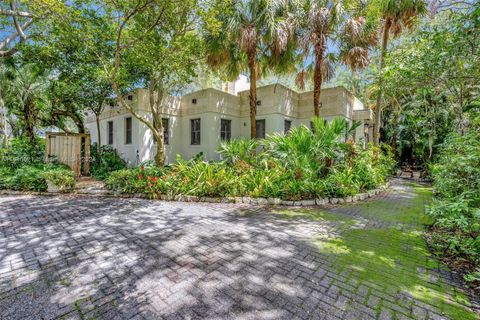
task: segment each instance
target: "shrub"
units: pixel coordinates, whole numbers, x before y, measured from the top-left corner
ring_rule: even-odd
[[[365,150],[342,140],[349,127],[345,120],[337,120],[327,123],[319,119],[313,119],[314,132],[305,126],[292,129],[288,135],[275,134],[263,140],[234,140],[222,143],[219,149],[223,162],[209,163],[202,160],[202,155],[187,161],[178,158],[176,163],[168,167],[158,168],[146,162],[141,167],[114,172],[106,180],[106,187],[121,193],[143,193],[157,199],[161,194],[174,195],[187,195],[216,197],[240,196],[281,198],[287,200],[297,200],[333,196],[342,197],[355,194],[362,190],[374,188],[385,181],[392,169],[393,161],[390,154],[372,146]]]
[[[103,180],[107,178],[111,172],[118,170],[125,169],[126,167],[126,163],[111,146],[101,146],[99,149],[96,143],[91,146],[91,175],[98,179]]]
[[[466,269],[471,275],[467,274],[465,280],[478,281],[478,279],[474,274],[480,265],[480,126],[473,125],[464,135],[454,133],[447,137],[441,149],[440,154],[431,168],[435,198],[427,212],[434,219],[431,239],[432,245],[438,254],[449,259],[459,259],[465,262],[461,264],[466,266],[465,261],[469,261],[470,265]]]
[[[36,143],[32,145],[29,139],[22,137],[14,138],[9,141],[8,147],[0,149],[0,165],[6,166],[15,169],[25,166],[30,165],[40,165],[44,162],[45,148],[45,143],[43,139],[39,138],[36,139]]]
[[[46,180],[42,177],[43,168],[38,166],[25,166],[16,170],[14,174],[8,181],[7,188],[18,191],[47,191],[47,185]]]
[[[253,164],[252,162],[255,158],[259,144],[257,140],[247,139],[232,139],[232,140],[221,143],[218,149],[218,152],[221,156],[224,161],[231,163],[235,163],[239,161],[242,161],[246,163]]]
[[[51,169],[46,171],[42,173],[43,178],[47,181],[47,184],[50,183],[59,188],[60,191],[65,192],[71,191],[75,186],[75,175],[73,171],[61,168],[57,168],[55,169]]]
[[[0,189],[8,189],[10,185],[10,181],[12,177],[14,174],[14,170],[13,170],[9,167],[4,166],[0,166]]]

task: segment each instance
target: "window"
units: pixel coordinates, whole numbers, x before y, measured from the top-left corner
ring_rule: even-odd
[[[257,100],[256,104],[257,106],[261,106],[261,100]]]
[[[164,138],[164,144],[167,145],[169,144],[169,118],[162,118],[162,123]],[[158,142],[154,139],[153,142],[155,144]],[[155,128],[155,120],[153,120],[153,124]]]
[[[290,120],[285,119],[284,122],[284,133],[286,134],[290,131],[292,123],[292,121]]]
[[[191,119],[191,145],[200,145],[200,119]]]
[[[227,141],[231,139],[231,120],[223,119],[221,119],[220,130],[220,136],[221,140],[227,140]]]
[[[193,99],[192,100],[192,104],[196,104],[197,103],[197,99],[195,98]]]
[[[167,118],[162,118],[162,122],[164,138],[164,144],[167,145],[169,144],[169,119]]]
[[[113,144],[113,121],[108,121],[107,125],[108,135],[108,144],[111,145]]]
[[[265,119],[261,119],[263,120],[256,120],[256,138],[264,139],[266,135],[265,134]]]
[[[132,95],[128,95],[127,98],[127,100],[132,101],[133,100],[133,96]]]
[[[125,144],[131,144],[132,142],[132,118],[130,117],[126,118],[125,119]]]

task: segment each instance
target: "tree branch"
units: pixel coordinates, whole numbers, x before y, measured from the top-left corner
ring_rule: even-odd
[[[15,28],[22,41],[26,40],[27,37],[26,36],[22,29],[18,20],[17,16],[13,15],[15,16],[12,16],[14,22]],[[12,0],[10,3],[11,8],[14,12],[16,9],[16,5],[14,0]]]
[[[25,17],[33,17],[33,14],[29,12],[24,11],[12,10],[0,8],[0,15],[8,16]]]
[[[18,31],[15,31],[9,36],[0,43],[0,57],[3,57],[10,56],[16,52],[15,48],[8,49],[10,50],[5,50],[10,43],[16,39],[19,35]],[[33,20],[29,18],[21,27],[21,29],[24,30],[26,29],[32,24]]]

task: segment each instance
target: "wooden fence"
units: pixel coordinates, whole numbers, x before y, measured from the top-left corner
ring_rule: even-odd
[[[77,176],[90,174],[90,134],[60,133],[46,132],[46,162],[54,158],[58,161],[67,165],[74,171]]]

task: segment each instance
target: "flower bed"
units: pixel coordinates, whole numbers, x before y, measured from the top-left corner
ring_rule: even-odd
[[[394,164],[388,149],[382,150],[372,146],[366,149],[349,142],[342,142],[341,137],[345,136],[348,126],[344,120],[334,120],[330,125],[316,118],[314,122],[315,129],[313,133],[306,127],[293,128],[288,135],[273,135],[264,140],[236,140],[223,144],[218,150],[224,161],[211,163],[202,161],[200,157],[187,161],[179,158],[175,164],[161,168],[149,165],[113,172],[106,180],[106,187],[118,194],[140,194],[149,198],[164,199],[230,199],[229,202],[243,202],[263,204],[272,203],[312,205],[328,201],[333,202],[353,201],[354,197],[366,198],[370,190],[374,190],[385,183],[393,168]]]

